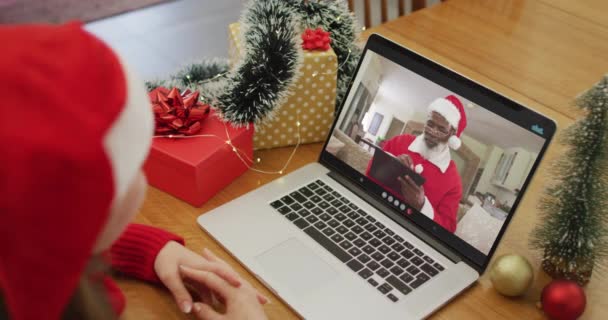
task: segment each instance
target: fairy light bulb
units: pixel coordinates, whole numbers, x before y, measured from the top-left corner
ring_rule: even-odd
[[[249,170],[264,174],[271,174],[275,175],[278,174],[283,175],[285,169],[290,163],[301,143],[301,136],[300,132],[301,122],[297,118],[296,125],[298,129],[296,133],[297,141],[289,157],[280,170],[272,171],[261,170],[253,167],[253,164],[262,162],[261,157],[251,158],[247,155],[247,152],[241,151],[232,143],[227,126],[224,123],[227,140],[217,135],[209,134],[189,135],[191,136],[177,135],[172,134],[164,135],[155,135],[154,138],[186,139],[209,138],[214,138],[224,140],[224,143],[230,147],[236,156]]]

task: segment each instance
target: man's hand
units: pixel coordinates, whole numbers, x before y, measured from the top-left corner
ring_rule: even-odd
[[[424,204],[425,198],[424,188],[422,186],[418,186],[408,175],[403,177],[398,177],[400,184],[401,188],[401,192],[406,203],[419,211],[421,210]]]
[[[186,284],[197,293],[202,301],[206,303],[210,303],[211,298],[209,289],[197,282],[193,283],[184,282],[180,273],[179,266],[181,265],[215,274],[234,287],[240,287],[243,281],[239,275],[232,269],[230,265],[216,256],[210,250],[204,249],[202,256],[193,252],[176,242],[170,240],[161,250],[156,257],[154,265],[154,270],[161,281],[169,290],[173,295],[176,302],[181,310],[187,314],[191,311],[193,304],[193,299],[190,293],[186,288]],[[263,304],[269,300],[258,294],[258,301]]]
[[[410,156],[406,154],[401,154],[403,155],[399,155],[397,158],[400,162],[408,168],[412,169],[413,171],[414,167],[413,161]]]

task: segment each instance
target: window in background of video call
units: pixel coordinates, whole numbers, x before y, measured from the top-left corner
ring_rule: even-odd
[[[461,137],[462,146],[458,151],[450,150],[451,161],[455,163],[462,184],[462,194],[456,213],[456,235],[483,253],[488,254],[524,183],[544,143],[545,139],[487,110],[460,96],[456,95],[464,105],[468,124]],[[365,56],[326,149],[342,161],[364,175],[375,150],[394,137],[405,134],[416,136],[423,134],[428,117],[427,107],[433,100],[453,94],[448,90],[369,50]]]

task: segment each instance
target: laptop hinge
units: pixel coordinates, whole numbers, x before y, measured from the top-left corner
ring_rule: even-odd
[[[466,262],[467,261],[462,259],[456,254],[436,239],[429,235],[410,221],[400,218],[398,214],[393,211],[392,208],[371,196],[359,185],[331,170],[327,175],[354,193],[365,201],[400,225],[433,248],[450,260],[455,263],[462,261]]]

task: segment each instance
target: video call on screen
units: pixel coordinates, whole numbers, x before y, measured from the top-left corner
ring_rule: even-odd
[[[382,165],[386,168],[385,177],[370,180],[375,182],[379,179],[387,183],[378,183],[394,198],[407,203],[402,189],[389,187],[393,174],[396,181],[400,174],[391,172],[401,165],[393,165],[390,159],[407,156],[425,164],[419,174],[423,179],[422,187],[432,212],[433,220],[484,254],[488,254],[546,140],[519,126],[403,67],[368,49],[325,150],[370,179],[370,168],[376,156],[376,166]],[[447,97],[453,95],[463,104],[467,123],[460,137],[461,145],[456,151],[442,142],[431,148],[426,141],[445,137],[445,127],[440,127],[433,121],[429,107],[436,99]],[[459,184],[461,192],[460,196],[444,195],[446,189],[455,189]],[[447,162],[456,168],[445,170],[439,169]],[[387,152],[389,160],[379,158],[381,152]],[[413,141],[418,141],[417,147],[411,146]]]

